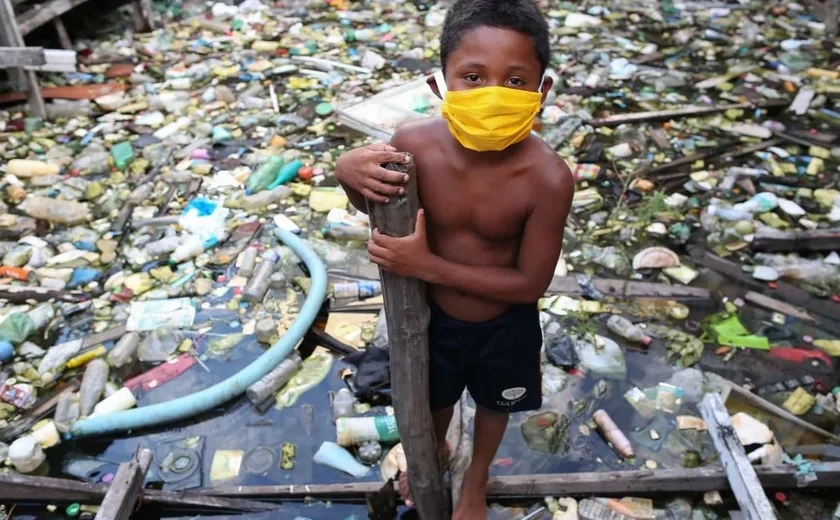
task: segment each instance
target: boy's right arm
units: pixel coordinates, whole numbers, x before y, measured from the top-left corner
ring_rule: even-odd
[[[389,196],[400,195],[405,191],[400,185],[408,181],[408,175],[385,169],[380,165],[391,162],[408,162],[408,156],[397,152],[396,148],[384,143],[380,143],[357,148],[346,152],[340,156],[336,163],[336,178],[345,190],[353,206],[361,212],[367,213],[367,206],[366,199],[384,203],[388,201]]]

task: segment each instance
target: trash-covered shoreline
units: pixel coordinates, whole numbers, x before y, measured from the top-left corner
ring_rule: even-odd
[[[155,31],[139,35],[125,29],[123,12],[89,14],[106,28],[94,39],[71,29],[80,70],[70,73],[41,73],[49,117],[44,120],[8,104],[0,114],[0,255],[0,471],[107,484],[138,447],[154,451],[147,483],[173,493],[213,487],[388,481],[405,465],[390,403],[387,344],[378,271],[367,259],[368,218],[354,211],[333,175],[338,155],[351,148],[387,138],[400,123],[439,114],[439,103],[421,80],[437,68],[438,37],[448,2],[154,2]],[[738,439],[755,466],[795,465],[802,489],[767,494],[781,518],[831,518],[838,503],[829,496],[807,494],[823,462],[830,462],[840,409],[834,359],[840,355],[840,208],[836,38],[808,5],[756,2],[601,1],[584,5],[542,0],[551,31],[553,87],[534,128],[568,162],[577,184],[563,252],[547,295],[539,301],[544,337],[542,410],[513,416],[490,477],[554,473],[711,467],[721,462],[699,407],[705,393],[722,393]],[[281,237],[285,231],[300,238],[325,263],[329,297],[295,351],[249,390],[190,419],[87,438],[83,422],[169,401],[220,384],[261,357],[300,320],[316,276]],[[493,507],[493,518],[616,518],[736,518],[733,496],[725,492],[671,499],[548,499]],[[300,518],[362,518],[365,510],[317,500],[293,513]]]

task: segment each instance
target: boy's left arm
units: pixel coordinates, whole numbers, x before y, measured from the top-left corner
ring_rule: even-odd
[[[551,281],[562,248],[564,227],[571,205],[574,192],[574,182],[566,164],[562,164],[561,173],[557,178],[555,185],[539,191],[540,197],[526,222],[516,267],[479,266],[462,264],[445,259],[430,252],[427,242],[424,216],[421,211],[418,215],[415,232],[409,236],[401,238],[388,237],[375,231],[369,250],[372,261],[384,268],[401,275],[421,279],[429,283],[448,287],[489,299],[511,303],[533,303],[543,296]]]

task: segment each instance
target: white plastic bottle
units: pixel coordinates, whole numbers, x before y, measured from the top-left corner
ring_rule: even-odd
[[[136,357],[136,353],[140,340],[140,335],[136,332],[129,332],[120,338],[120,339],[106,357],[108,364],[112,367],[117,368],[125,365],[129,363]]]
[[[333,403],[333,416],[336,421],[340,418],[345,417],[352,417],[354,413],[355,397],[347,388],[343,388],[334,394]]]
[[[80,401],[78,393],[72,392],[65,392],[59,398],[56,408],[54,419],[57,428],[59,432],[65,433],[69,432],[72,426],[80,418]]]
[[[88,417],[102,396],[109,374],[109,366],[103,359],[94,359],[87,364],[85,370],[80,389],[81,417]]]
[[[614,333],[636,343],[640,343],[644,345],[648,345],[652,339],[643,333],[641,329],[623,317],[616,315],[612,315],[607,322],[607,327]]]

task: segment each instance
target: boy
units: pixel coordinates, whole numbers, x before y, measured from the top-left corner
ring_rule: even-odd
[[[552,78],[543,76],[550,57],[548,27],[534,0],[458,0],[448,13],[441,35],[441,60],[444,73],[427,80],[433,92],[444,100],[441,118],[428,119],[400,128],[393,136],[390,147],[382,145],[348,153],[338,161],[337,176],[357,210],[366,211],[366,197],[379,202],[402,192],[407,176],[371,165],[374,160],[393,160],[396,150],[414,154],[421,205],[414,234],[403,238],[388,237],[374,231],[368,250],[371,260],[382,268],[427,282],[431,312],[429,332],[431,404],[436,435],[442,455],[449,453],[444,439],[454,406],[466,386],[477,404],[473,460],[463,482],[462,497],[454,516],[456,520],[482,519],[486,517],[486,487],[490,465],[506,429],[509,413],[541,407],[540,353],[542,338],[536,303],[550,283],[561,250],[564,226],[573,198],[574,181],[566,164],[549,145],[530,133],[534,119],[552,85]],[[407,483],[403,481],[400,488],[407,494]]]

